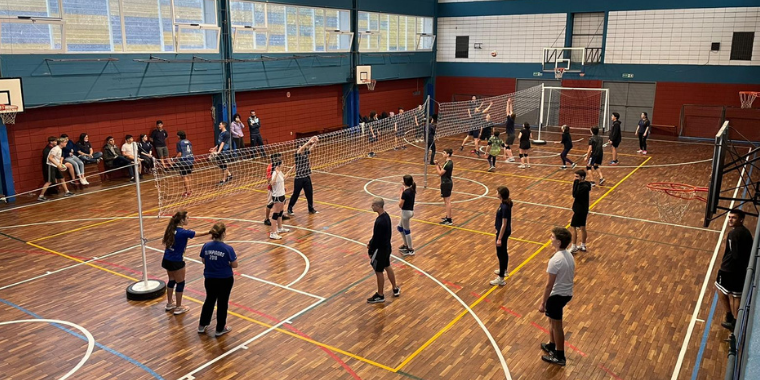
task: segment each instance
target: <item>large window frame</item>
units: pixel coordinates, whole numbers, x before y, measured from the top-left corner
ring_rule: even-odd
[[[359,38],[359,53],[402,53],[418,51],[432,51],[434,47],[436,36],[433,32],[433,18],[420,16],[373,12],[359,11],[357,23]],[[373,19],[378,19],[375,25]]]
[[[244,24],[238,23],[233,16],[233,53],[262,53],[266,52],[283,53],[325,53],[350,52],[354,34],[350,30],[350,11],[345,9],[301,6],[296,5],[239,0],[232,0],[231,3],[250,4],[255,13],[256,6],[262,6],[265,19],[264,25]],[[274,25],[269,22],[270,6],[281,8],[284,19],[282,23],[282,33],[273,33]],[[247,38],[246,33],[252,33],[255,39],[256,33],[266,33],[266,46],[261,46],[256,43],[250,44],[240,42],[238,38]],[[327,21],[330,16],[327,12],[335,12],[337,16],[337,26],[331,27]],[[273,34],[284,37],[283,44],[278,44],[275,49],[271,43]],[[344,11],[349,19],[341,23],[341,15]],[[310,35],[303,31],[302,27],[311,28]],[[305,43],[301,41],[302,36],[311,40]],[[308,17],[311,22],[303,23],[304,16]],[[290,35],[289,30],[295,30],[295,36]],[[310,48],[303,48],[310,44]],[[295,42],[291,41],[295,37]]]
[[[202,7],[202,21],[198,23],[177,21],[176,2],[181,0],[169,0],[170,6],[171,30],[164,30],[162,14],[158,13],[159,33],[158,37],[159,48],[155,50],[129,50],[128,45],[128,39],[124,12],[125,8],[124,4],[131,0],[115,0],[119,7],[117,17],[110,12],[105,15],[109,30],[110,50],[70,50],[67,41],[67,15],[64,6],[64,0],[44,0],[49,9],[51,4],[57,4],[58,10],[58,17],[33,15],[25,15],[25,11],[19,11],[17,15],[11,15],[0,16],[0,53],[5,54],[145,54],[172,53],[219,53],[220,46],[221,30],[219,26],[217,1],[205,0],[200,0]],[[2,27],[9,24],[23,24],[60,26],[60,47],[48,49],[15,49],[2,43]],[[195,31],[201,31],[202,48],[182,49],[182,43],[188,41],[186,36],[199,33]],[[171,32],[171,45],[174,50],[167,50],[169,36],[163,34]],[[103,2],[106,8],[111,7],[113,0],[98,0]],[[113,38],[118,35],[121,41],[116,43]],[[70,19],[80,14],[69,14]],[[111,24],[118,18],[118,25]],[[213,3],[213,9],[205,8]],[[160,9],[160,0],[156,0]],[[74,36],[68,33],[68,38]]]

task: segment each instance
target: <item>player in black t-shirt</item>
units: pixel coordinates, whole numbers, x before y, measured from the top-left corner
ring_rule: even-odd
[[[398,250],[405,256],[411,256],[415,254],[412,243],[410,228],[410,222],[414,214],[414,208],[416,193],[416,183],[411,175],[405,175],[403,178],[403,186],[400,193],[399,206],[401,210],[401,217],[397,229],[402,237],[403,244]]]
[[[745,213],[739,209],[731,209],[728,215],[728,225],[733,228],[728,234],[726,241],[726,246],[722,262],[716,280],[715,284],[720,293],[720,298],[726,310],[725,320],[720,324],[733,332],[735,325],[747,270],[751,256],[753,238],[750,232],[743,224]]]
[[[617,149],[622,140],[621,127],[621,123],[619,120],[619,113],[613,112],[611,117],[612,121],[612,125],[610,130],[608,143],[612,145],[612,160],[609,164],[613,166],[620,164],[617,158]]]
[[[441,178],[441,186],[440,184],[441,196],[444,201],[446,213],[446,217],[442,218],[441,224],[446,225],[453,225],[451,206],[451,195],[453,188],[452,176],[454,164],[451,158],[453,154],[453,149],[445,149],[443,153],[446,157],[446,161],[441,165],[436,159],[434,162],[438,174]]]
[[[589,140],[589,144],[586,156],[588,160],[586,167],[587,175],[592,173],[591,171],[593,167],[593,173],[599,177],[599,186],[603,185],[605,181],[603,174],[600,168],[603,158],[603,143],[602,138],[598,135],[599,131],[599,127],[591,127],[591,137]],[[590,183],[594,186],[594,182]]]
[[[507,242],[512,230],[512,209],[513,203],[510,197],[509,189],[505,186],[499,186],[497,191],[500,202],[499,208],[497,210],[495,218],[496,240],[495,244],[497,256],[499,263],[499,268],[493,272],[499,276],[490,282],[491,285],[495,285],[502,286],[506,285],[505,278],[508,273],[507,271],[509,259],[507,246]]]
[[[554,143],[561,143],[563,146],[563,150],[560,155],[562,162],[561,169],[567,169],[567,163],[571,164],[571,169],[576,167],[576,163],[567,158],[569,151],[573,148],[573,144],[568,125],[562,125],[562,132],[561,141]]]
[[[309,156],[313,151],[318,141],[318,137],[314,136],[299,148],[295,154],[295,161],[296,175],[294,181],[294,188],[292,196],[290,198],[287,210],[289,215],[294,215],[293,207],[296,203],[301,192],[303,190],[307,200],[309,214],[316,214],[317,212],[314,207],[313,196],[313,188],[311,178],[311,170]]]
[[[387,272],[388,278],[392,285],[393,293],[393,297],[399,297],[401,288],[397,286],[394,272],[390,264],[391,253],[392,249],[391,244],[391,237],[392,233],[390,216],[384,211],[384,199],[377,197],[373,199],[371,209],[379,215],[374,222],[373,235],[367,246],[371,265],[376,274],[378,290],[373,296],[367,299],[367,303],[381,303],[385,302],[384,291],[384,280],[383,271]]]
[[[590,204],[590,196],[591,184],[586,181],[586,171],[581,169],[575,172],[575,179],[573,183],[572,194],[574,201],[572,206],[573,214],[570,225],[572,236],[572,245],[570,249],[571,254],[580,250],[585,252],[587,236],[586,225]],[[579,229],[581,236],[581,243],[579,247],[577,244]]]
[[[519,155],[521,163],[522,164],[517,167],[523,169],[530,168],[530,163],[529,156],[531,145],[532,134],[530,130],[530,125],[528,122],[524,122],[523,129],[519,133],[518,140],[519,138]]]

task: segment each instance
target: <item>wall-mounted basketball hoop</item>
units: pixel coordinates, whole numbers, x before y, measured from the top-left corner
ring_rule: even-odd
[[[760,93],[760,92],[750,91],[743,91],[739,92],[741,103],[741,108],[751,108],[752,104],[757,97]]]
[[[564,76],[563,75],[567,70],[566,68],[558,67],[557,66],[554,70],[555,75],[555,79],[560,79]]]
[[[377,81],[375,80],[366,80],[365,79],[364,84],[367,85],[368,90],[373,91],[374,91]]]
[[[8,105],[0,105],[0,117],[2,120],[3,124],[7,125],[11,124],[15,124],[16,116],[18,112],[18,106]]]

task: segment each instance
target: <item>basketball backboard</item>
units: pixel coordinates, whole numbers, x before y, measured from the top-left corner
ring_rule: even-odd
[[[367,65],[365,66],[356,66],[356,84],[361,85],[366,84],[372,80],[372,66]]]
[[[542,67],[542,71],[547,72],[553,72],[558,68],[564,68],[566,73],[579,73],[584,72],[586,66],[592,64],[596,64],[601,62],[601,48],[567,47],[551,47],[543,49]]]
[[[729,122],[726,120],[715,137],[715,142],[713,156],[711,173],[706,204],[706,211],[704,223],[704,227],[708,227],[713,217],[717,211],[721,189],[726,152],[728,135],[728,128]]]
[[[13,110],[13,112],[17,112],[19,113],[24,112],[24,102],[21,78],[0,78],[0,105],[5,106],[14,106],[19,108]],[[5,112],[9,112],[7,111],[0,111],[0,113]]]

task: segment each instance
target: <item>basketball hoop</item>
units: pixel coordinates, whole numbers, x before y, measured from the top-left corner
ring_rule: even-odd
[[[555,77],[555,79],[560,79],[564,76],[563,75],[567,69],[565,68],[558,67],[554,69]]]
[[[743,91],[739,92],[741,103],[741,108],[751,108],[753,102],[757,97],[760,93],[760,92],[748,91]]]
[[[646,185],[648,190],[654,193],[654,198],[658,211],[661,220],[670,223],[680,223],[689,207],[693,203],[687,202],[693,200],[706,202],[706,199],[702,195],[709,190],[705,187],[698,187],[685,184],[665,182],[659,183],[651,183]]]
[[[364,84],[366,84],[369,91],[374,91],[377,81],[375,80],[363,80]]]
[[[18,106],[8,105],[0,105],[0,119],[2,119],[3,124],[7,125],[11,124],[15,124],[15,121],[18,110]]]

